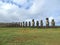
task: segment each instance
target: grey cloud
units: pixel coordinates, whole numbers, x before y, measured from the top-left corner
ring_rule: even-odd
[[[19,7],[19,8],[24,7],[25,9],[29,9],[31,5],[32,7],[33,4],[33,0],[24,0],[27,1],[22,4],[22,5],[18,3],[13,1],[14,0],[0,0],[1,1],[4,3],[8,3],[13,5],[13,4]]]
[[[23,9],[23,8],[18,8],[13,6],[13,8],[7,10],[4,10],[4,12],[2,13],[7,12],[7,14],[5,14],[5,17],[4,14],[2,14],[0,13],[0,21],[5,21],[8,22],[11,21],[12,22],[13,21],[14,22],[14,21],[26,21],[26,20],[30,20],[34,18],[35,20],[41,20],[42,19],[44,22],[46,17],[49,17],[50,18],[50,17],[53,17],[55,20],[57,25],[59,23],[60,24],[60,17],[59,16],[60,15],[60,3],[59,3],[60,1],[59,0],[41,0],[41,3],[39,3],[40,0],[36,0],[36,2],[33,2],[33,4],[29,10]],[[34,4],[34,3],[36,3]],[[0,9],[1,10],[1,8]],[[1,6],[0,7],[1,7]],[[34,7],[35,7],[35,8]],[[2,15],[2,16],[1,15]]]

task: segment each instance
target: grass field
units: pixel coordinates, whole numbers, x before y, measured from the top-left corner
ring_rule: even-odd
[[[0,28],[0,45],[60,45],[60,28],[52,28],[54,29],[50,28],[46,29],[45,27],[45,29],[35,28]]]

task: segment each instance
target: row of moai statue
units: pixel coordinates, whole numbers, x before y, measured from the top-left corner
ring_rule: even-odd
[[[34,27],[35,26],[35,22],[33,18],[32,23],[32,27]],[[37,27],[39,27],[39,21],[36,21],[36,28]],[[43,27],[43,20],[40,21],[40,26]]]
[[[35,27],[39,27],[39,24],[40,24],[40,28],[41,27],[43,27],[43,20],[41,20],[40,19],[40,23],[39,22],[39,21],[36,21],[36,26],[35,26],[35,22],[33,18],[32,23],[30,21],[28,22],[20,22],[20,27]],[[49,27],[49,20],[50,19],[46,18],[46,27]],[[51,26],[55,27],[53,26],[55,26],[55,22],[53,18],[52,20],[51,22]]]
[[[54,27],[55,26],[55,22],[53,18],[51,21],[51,26]],[[49,27],[49,20],[50,19],[46,18],[46,27]]]

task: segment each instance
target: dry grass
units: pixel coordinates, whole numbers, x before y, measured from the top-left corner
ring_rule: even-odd
[[[60,28],[52,28],[54,29],[51,28],[47,29],[33,28],[0,28],[0,45],[60,45]]]

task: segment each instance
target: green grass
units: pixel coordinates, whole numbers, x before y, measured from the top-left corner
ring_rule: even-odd
[[[45,29],[35,28],[0,28],[0,45],[60,45],[60,28],[50,28],[46,29],[45,27]]]

